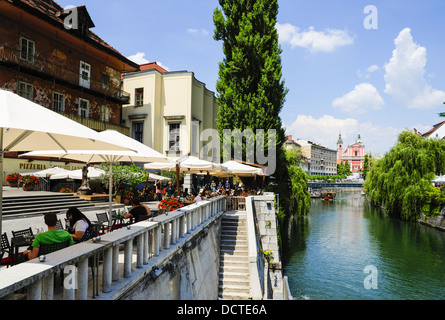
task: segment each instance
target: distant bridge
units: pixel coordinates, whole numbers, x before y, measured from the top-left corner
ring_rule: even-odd
[[[308,187],[311,188],[361,188],[363,187],[363,183],[308,183]]]

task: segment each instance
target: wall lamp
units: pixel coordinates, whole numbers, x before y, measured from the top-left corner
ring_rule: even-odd
[[[154,280],[158,278],[162,273],[162,269],[156,268],[158,267],[153,267],[149,274],[152,278]]]

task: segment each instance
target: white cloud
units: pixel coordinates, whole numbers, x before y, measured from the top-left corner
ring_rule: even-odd
[[[299,47],[305,48],[312,52],[316,52],[320,51],[325,52],[331,52],[340,47],[353,44],[354,40],[346,31],[335,29],[328,29],[325,31],[316,31],[314,27],[310,27],[307,31],[301,31],[299,28],[288,23],[282,24],[277,23],[276,28],[279,34],[280,43],[289,43],[292,48]]]
[[[151,62],[145,58],[146,54],[142,52],[139,52],[135,54],[127,57],[130,60],[140,65],[145,64]],[[156,61],[157,64],[163,68],[168,71],[170,71],[169,67],[165,66],[162,62],[158,61]]]
[[[358,85],[350,92],[344,95],[343,97],[335,99],[332,104],[334,107],[338,108],[347,113],[359,114],[368,112],[370,110],[380,110],[385,104],[383,99],[378,92],[376,88],[372,85],[368,83],[363,83]]]
[[[367,79],[370,78],[371,75],[370,74],[379,70],[380,68],[380,67],[376,65],[372,65],[368,67],[366,71],[368,72],[366,73],[364,75],[360,69],[357,70],[357,75],[359,78],[363,78]]]
[[[191,34],[197,34],[208,35],[209,33],[209,31],[205,29],[198,29],[191,28],[187,29],[187,32]]]
[[[371,73],[379,70],[380,69],[379,66],[375,65],[370,65],[372,66],[368,67],[367,71]]]
[[[338,135],[341,132],[343,140],[346,146],[354,143],[360,132],[367,153],[371,152],[374,156],[378,154],[383,155],[393,147],[397,141],[397,137],[403,129],[399,129],[391,127],[382,127],[376,126],[370,122],[361,123],[357,120],[352,118],[342,119],[337,119],[332,116],[326,115],[318,119],[307,115],[300,115],[286,130],[286,134],[292,135],[294,140],[301,139],[308,140],[328,148],[336,150],[337,147]]]
[[[145,64],[151,62],[145,58],[146,54],[142,52],[139,52],[135,54],[128,57],[127,58],[132,61],[138,64]]]
[[[385,77],[386,84],[385,93],[391,95],[396,103],[402,106],[413,109],[427,109],[436,107],[442,105],[445,100],[445,92],[434,89],[429,85],[425,77],[426,72],[425,68],[427,63],[427,51],[425,47],[422,47],[415,43],[411,34],[411,29],[406,28],[399,33],[395,41],[395,49],[391,58],[384,68],[386,72]]]

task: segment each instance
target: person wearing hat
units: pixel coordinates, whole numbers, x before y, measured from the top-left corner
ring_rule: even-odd
[[[174,191],[175,191],[171,181],[170,182],[169,180],[168,185],[166,189],[168,199],[169,198],[173,197],[174,195]]]

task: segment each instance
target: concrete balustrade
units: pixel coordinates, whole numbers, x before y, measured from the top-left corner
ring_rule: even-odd
[[[201,225],[224,211],[226,207],[226,197],[221,196],[197,204],[193,204],[153,219],[134,224],[129,228],[123,228],[103,235],[100,242],[95,243],[91,240],[47,255],[45,262],[41,262],[37,259],[0,271],[0,299],[26,287],[27,300],[55,300],[54,285],[54,275],[62,271],[73,271],[65,274],[63,286],[63,300],[84,300],[111,293],[118,282],[121,287],[125,286],[125,279],[130,279],[136,270],[149,266],[156,266],[156,258],[186,235],[190,235]],[[89,274],[89,268],[94,268],[94,279]],[[95,268],[95,262],[98,258],[100,262],[99,268]],[[119,251],[123,246],[123,254]]]

